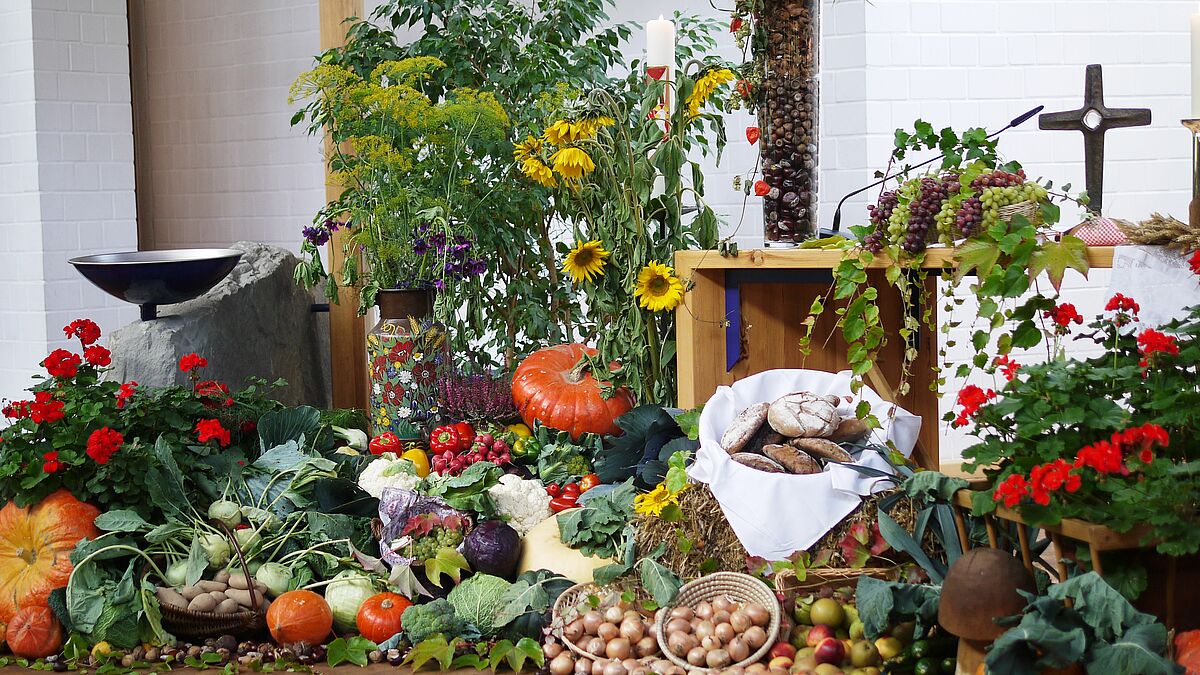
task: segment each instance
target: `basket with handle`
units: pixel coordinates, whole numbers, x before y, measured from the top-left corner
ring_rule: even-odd
[[[258,634],[266,630],[266,603],[260,606],[258,600],[259,594],[253,591],[255,584],[237,540],[229,530],[222,525],[241,566],[241,573],[245,575],[248,588],[253,590],[250,594],[251,607],[247,610],[230,613],[202,612],[176,608],[165,604],[161,604],[162,623],[164,628],[174,634],[195,638],[213,637],[228,634],[240,637]]]
[[[998,216],[1000,221],[1007,222],[1017,215],[1021,215],[1033,222],[1038,214],[1040,209],[1039,202],[1031,200],[1026,200],[1012,204],[1003,206],[998,209]]]
[[[553,607],[552,632],[568,649],[580,657],[591,660],[606,659],[603,654],[597,655],[586,651],[563,636],[563,629],[583,613],[591,609],[602,609],[618,604],[621,599],[621,593],[615,589],[602,587],[590,582],[577,584],[563,592],[556,601]],[[593,598],[599,598],[598,604],[593,604]]]
[[[767,608],[771,619],[765,629],[769,639],[746,659],[729,665],[720,670],[747,666],[759,661],[770,652],[781,624],[782,610],[775,594],[763,581],[745,574],[732,572],[716,572],[686,584],[681,588],[674,603],[668,610],[683,606],[694,607],[700,603],[721,596],[726,596],[739,603],[757,603]],[[659,621],[655,626],[655,636],[662,654],[673,663],[689,671],[710,671],[711,669],[693,666],[670,650],[666,633],[666,621]]]
[[[818,592],[825,588],[835,589],[847,586],[856,586],[859,578],[864,576],[893,581],[897,580],[902,575],[902,567],[898,565],[883,567],[841,568],[828,568],[820,567],[807,569],[804,580],[800,580],[792,570],[784,570],[774,575],[775,588],[785,593],[801,595]]]

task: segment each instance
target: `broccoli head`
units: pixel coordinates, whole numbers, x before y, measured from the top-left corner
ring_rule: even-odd
[[[468,628],[465,621],[457,616],[453,606],[445,599],[437,599],[428,603],[410,606],[402,616],[403,629],[409,640],[414,645],[423,641],[436,634],[442,634],[449,640],[462,636]]]

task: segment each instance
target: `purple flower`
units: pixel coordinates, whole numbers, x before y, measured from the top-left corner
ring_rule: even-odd
[[[420,256],[425,255],[430,249],[429,245],[426,239],[422,238],[418,238],[413,241],[412,246],[413,253]]]
[[[330,238],[330,231],[322,227],[309,226],[302,229],[303,237],[313,245],[318,247],[326,244]]]
[[[444,281],[441,279],[436,279],[433,281],[433,285],[436,289],[441,290],[444,288]]]
[[[466,265],[466,271],[469,276],[478,276],[483,274],[486,270],[486,262],[482,259],[471,259]]]

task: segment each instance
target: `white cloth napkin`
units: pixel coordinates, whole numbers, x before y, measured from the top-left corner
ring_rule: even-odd
[[[772,561],[783,560],[796,551],[810,547],[860,504],[863,496],[890,485],[843,466],[832,466],[821,474],[805,475],[776,474],[759,471],[732,461],[718,441],[735,415],[754,403],[772,401],[790,392],[807,391],[819,394],[850,395],[850,373],[792,369],[766,371],[719,388],[705,406],[700,419],[700,448],[688,476],[709,486],[747,553]],[[884,427],[875,431],[872,441],[882,443],[890,439],[905,456],[910,456],[921,427],[921,418],[885,401],[866,387],[860,392]],[[876,452],[861,452],[857,463],[889,472],[890,467]],[[845,416],[854,416],[851,404],[838,409]]]
[[[1118,292],[1134,299],[1140,306],[1140,322],[1143,327],[1157,327],[1176,319],[1185,316],[1184,308],[1200,304],[1200,279],[1190,268],[1187,255],[1159,246],[1120,246],[1115,249],[1107,298]]]

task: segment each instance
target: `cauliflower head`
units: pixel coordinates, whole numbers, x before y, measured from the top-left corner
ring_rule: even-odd
[[[414,490],[421,480],[416,474],[411,462],[400,459],[392,453],[385,453],[366,465],[358,479],[358,486],[375,498],[382,498],[383,491],[387,488],[392,487]]]
[[[506,474],[488,492],[499,512],[520,535],[524,536],[538,524],[551,516],[550,502],[551,498],[546,492],[545,488],[539,480],[523,480],[516,475]]]

